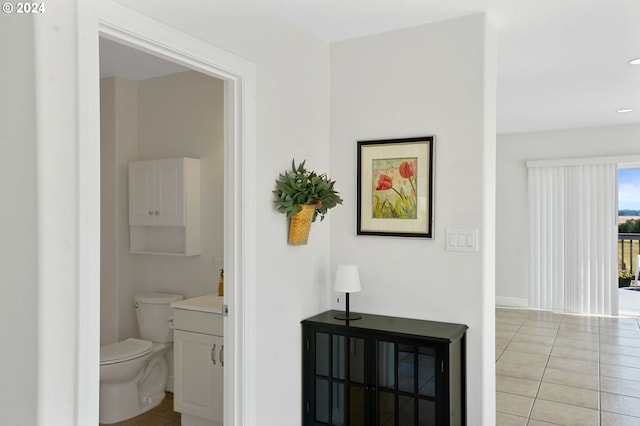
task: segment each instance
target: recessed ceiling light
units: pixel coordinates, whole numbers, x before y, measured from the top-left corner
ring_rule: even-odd
[[[628,60],[628,64],[633,65],[640,65],[640,58],[637,58],[633,59],[629,61]]]
[[[620,109],[615,112],[620,113],[626,113],[634,111],[632,110],[634,109],[626,108],[624,109]]]

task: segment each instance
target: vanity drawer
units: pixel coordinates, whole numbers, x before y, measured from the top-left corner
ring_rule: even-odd
[[[212,335],[223,336],[223,318],[221,314],[174,308],[174,328],[177,330],[181,330]]]

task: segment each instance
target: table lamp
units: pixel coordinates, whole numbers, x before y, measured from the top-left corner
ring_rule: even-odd
[[[352,292],[357,292],[361,291],[361,287],[357,265],[342,264],[337,266],[336,274],[334,284],[334,290],[338,292],[344,292],[346,295],[346,309],[344,313],[339,313],[334,315],[334,319],[347,320],[356,320],[361,318],[361,315],[357,314],[350,314],[349,309],[349,294]]]

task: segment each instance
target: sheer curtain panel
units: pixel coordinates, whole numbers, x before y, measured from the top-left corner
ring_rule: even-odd
[[[615,163],[597,164],[543,165],[531,161],[528,165],[529,225],[530,246],[529,257],[529,304],[530,308],[587,314],[618,315],[617,282],[617,167]]]

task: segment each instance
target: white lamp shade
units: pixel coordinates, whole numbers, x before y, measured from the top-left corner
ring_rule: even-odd
[[[357,265],[343,264],[337,266],[337,267],[334,285],[334,290],[338,292],[343,292],[348,293],[361,291],[361,287]]]

